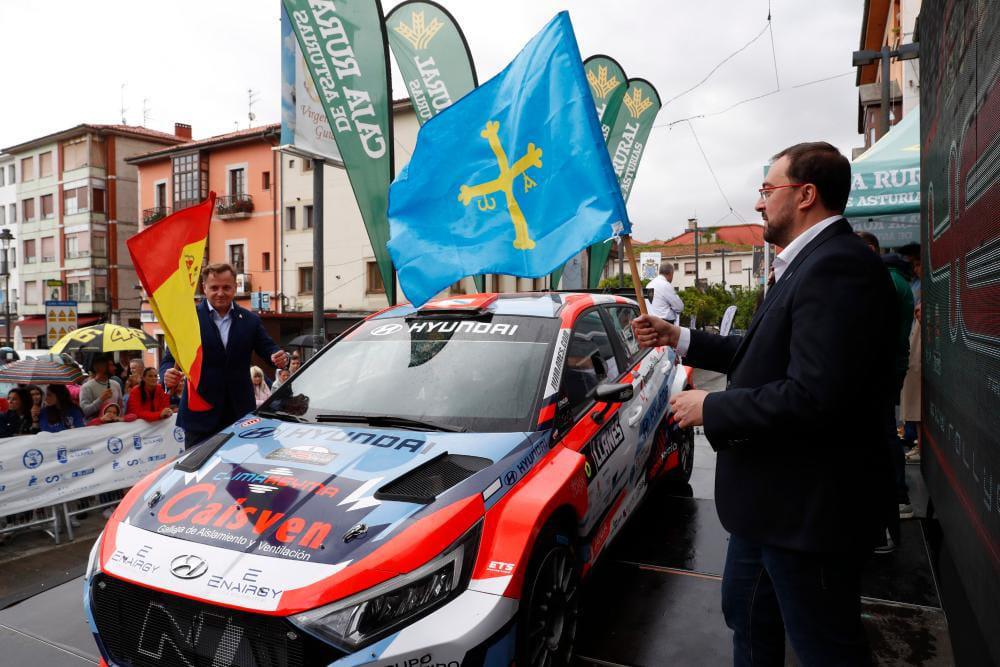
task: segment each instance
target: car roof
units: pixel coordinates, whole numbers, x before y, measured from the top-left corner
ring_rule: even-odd
[[[617,295],[603,294],[562,292],[528,292],[524,293],[494,293],[474,294],[441,298],[432,300],[417,309],[408,303],[388,308],[373,315],[371,319],[404,317],[418,313],[424,315],[458,313],[471,311],[499,315],[561,318],[593,305],[608,303],[618,303],[635,305],[635,301]]]

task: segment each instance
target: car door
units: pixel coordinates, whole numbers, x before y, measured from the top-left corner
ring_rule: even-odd
[[[618,381],[623,375],[622,359],[608,326],[608,319],[597,306],[580,314],[573,325],[563,367],[557,407],[557,420],[565,425],[560,444],[582,453],[586,458],[588,509],[580,528],[583,535],[590,535],[608,514],[628,477],[630,460],[626,441],[622,410],[624,404],[597,402],[593,397],[594,388],[601,383]]]

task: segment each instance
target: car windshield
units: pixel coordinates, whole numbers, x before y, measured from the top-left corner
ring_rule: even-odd
[[[425,422],[430,430],[436,425],[481,432],[521,431],[532,428],[535,405],[550,346],[558,331],[558,319],[529,317],[419,317],[411,318],[381,318],[365,322],[361,327],[314,359],[293,378],[277,390],[265,409],[307,419],[334,422],[356,416],[372,417],[374,426],[380,416]],[[409,427],[421,428],[417,422]]]

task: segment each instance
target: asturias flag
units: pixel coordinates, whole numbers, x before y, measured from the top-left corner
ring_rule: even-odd
[[[562,11],[536,35],[505,70],[422,125],[411,161],[389,188],[390,251],[404,293],[417,307],[460,278],[481,273],[500,273],[526,277],[545,276],[589,244],[631,231],[624,204],[599,123],[568,14]]]
[[[203,411],[212,408],[196,391],[200,381],[202,357],[202,344],[194,297],[199,280],[215,198],[213,191],[207,200],[198,205],[181,210],[153,224],[127,241],[127,246],[140,281],[149,298],[153,310],[164,331],[167,344],[179,368],[186,374],[188,383],[187,392],[189,409]]]

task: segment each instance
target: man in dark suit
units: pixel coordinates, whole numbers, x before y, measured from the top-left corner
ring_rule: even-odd
[[[870,665],[871,658],[861,621],[860,582],[863,563],[880,536],[886,506],[894,507],[891,464],[884,443],[884,422],[892,380],[893,288],[884,267],[842,216],[851,186],[850,164],[832,145],[821,142],[794,145],[776,155],[764,180],[756,207],[765,221],[764,239],[783,248],[774,261],[774,281],[744,336],[721,336],[681,328],[645,314],[633,324],[641,346],[674,345],[690,365],[729,374],[725,392],[684,391],[670,401],[681,428],[702,424],[717,457],[715,498],[720,519],[730,535],[721,600],[727,624],[734,632],[735,665],[783,665],[785,633],[803,665]]]
[[[229,264],[210,264],[202,271],[202,284],[205,298],[197,307],[202,343],[201,377],[198,392],[213,408],[200,412],[190,408],[188,402],[188,387],[184,389],[177,422],[185,431],[185,445],[190,448],[216,433],[256,407],[250,373],[251,353],[255,352],[279,368],[288,364],[287,354],[278,347],[265,331],[259,316],[235,304],[236,278],[234,269]],[[184,377],[174,366],[174,359],[168,350],[160,366],[161,375],[168,390],[174,388]]]

